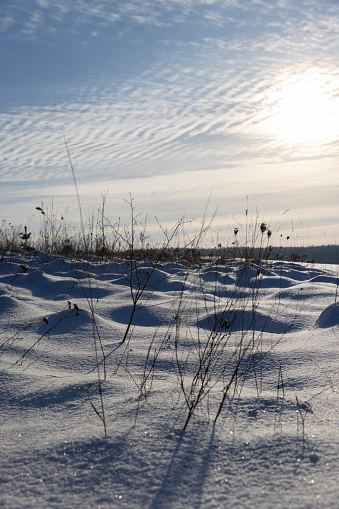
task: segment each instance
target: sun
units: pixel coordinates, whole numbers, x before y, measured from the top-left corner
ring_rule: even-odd
[[[338,98],[334,95],[333,84],[327,76],[312,74],[299,75],[285,81],[275,90],[270,99],[273,104],[268,122],[268,127],[271,135],[275,136],[278,140],[290,144],[316,145],[326,143],[337,137],[339,130],[339,117]]]

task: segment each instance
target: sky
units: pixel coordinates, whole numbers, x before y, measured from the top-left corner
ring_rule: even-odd
[[[230,231],[233,224],[243,224],[246,212],[267,222],[273,231],[291,235],[297,245],[339,243],[338,165],[339,109],[339,0],[140,0],[0,0],[0,220],[29,226],[40,219],[36,206],[52,203],[56,215],[67,213],[70,218],[79,216],[72,174],[65,144],[66,139],[74,168],[84,216],[89,216],[101,207],[102,195],[106,195],[106,212],[113,223],[120,217],[128,219],[128,200],[131,192],[137,212],[153,221],[156,216],[163,226],[175,224],[182,216],[187,220],[215,216],[212,226],[214,232]]]

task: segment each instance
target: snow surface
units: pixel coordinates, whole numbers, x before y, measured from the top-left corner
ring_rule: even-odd
[[[4,508],[227,508],[337,508],[339,492],[339,404],[338,395],[339,367],[339,316],[337,302],[338,281],[336,267],[325,267],[275,261],[260,268],[255,264],[206,262],[202,266],[187,270],[184,264],[163,263],[155,268],[147,261],[131,273],[127,262],[74,261],[34,252],[2,255],[0,267],[1,418],[0,506]],[[210,339],[228,341],[217,348],[209,368],[209,383],[184,432],[188,410],[182,388],[191,402],[199,391],[199,380],[192,384],[205,348]],[[237,385],[231,387],[216,423],[215,417],[234,366],[234,358],[223,368],[240,342],[254,347],[245,351]],[[146,287],[141,295],[127,341],[122,342],[132,311],[131,288],[135,296],[145,283]],[[91,406],[89,397],[100,415],[101,410],[98,392],[98,368],[100,375],[108,437],[104,437],[103,423]],[[98,334],[93,328],[92,307],[106,358],[106,379]]]

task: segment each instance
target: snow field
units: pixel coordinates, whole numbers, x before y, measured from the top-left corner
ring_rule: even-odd
[[[1,382],[0,432],[2,448],[0,501],[3,508],[56,507],[201,508],[294,508],[337,507],[338,487],[338,335],[337,268],[273,261],[264,266],[253,263],[207,261],[199,268],[165,262],[155,268],[147,261],[130,274],[127,262],[73,260],[32,252],[3,258],[0,266]],[[104,437],[102,423],[91,407],[88,396],[100,413],[98,390],[98,369],[101,379],[108,437]],[[131,288],[134,293],[145,284],[126,341],[122,340],[131,316]],[[98,348],[98,364],[94,356],[92,305],[104,353]],[[226,388],[227,394],[217,419],[217,413]],[[227,390],[240,358],[239,369]],[[193,406],[187,427],[182,429]]]

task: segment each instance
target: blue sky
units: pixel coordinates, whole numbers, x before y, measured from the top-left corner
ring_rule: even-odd
[[[124,198],[133,193],[137,210],[152,217],[157,216],[164,225],[172,224],[184,215],[187,219],[202,217],[208,200],[208,214],[217,210],[214,228],[227,230],[234,220],[243,221],[248,199],[250,214],[259,213],[272,227],[293,235],[297,244],[338,242],[338,220],[339,52],[339,2],[326,0],[158,0],[154,1],[74,0],[0,0],[0,55],[2,68],[0,86],[0,219],[22,224],[39,219],[35,207],[52,199],[60,214],[69,206],[69,216],[77,216],[74,188],[64,143],[66,136],[75,169],[85,215],[100,207],[101,193],[108,191],[107,210],[112,220],[127,213]]]

